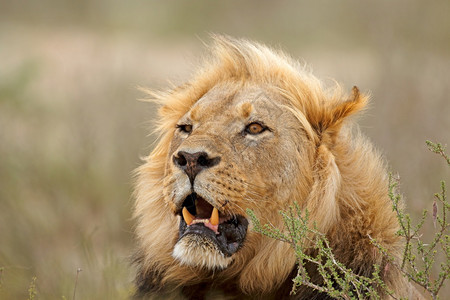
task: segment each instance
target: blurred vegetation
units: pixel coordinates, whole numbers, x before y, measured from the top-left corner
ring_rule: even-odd
[[[155,116],[153,106],[135,100],[144,96],[137,91],[136,86],[159,88],[167,86],[167,78],[177,83],[188,77],[204,50],[201,40],[208,42],[208,32],[215,32],[250,38],[282,48],[311,65],[319,77],[336,79],[347,87],[356,85],[372,94],[372,107],[362,121],[362,129],[385,154],[393,169],[402,175],[402,185],[409,211],[416,216],[433,201],[427,198],[438,188],[437,183],[449,173],[437,159],[424,155],[423,140],[450,141],[450,86],[447,81],[450,76],[450,1],[427,1],[340,1],[208,1],[68,0],[14,1],[0,0],[0,299],[23,299],[29,297],[30,282],[34,282],[37,299],[72,298],[78,268],[83,269],[78,278],[77,299],[125,299],[132,288],[128,257],[133,249],[131,213],[131,171],[140,164],[139,156],[150,152],[152,141],[150,120]],[[424,224],[424,231],[432,232],[433,224]]]

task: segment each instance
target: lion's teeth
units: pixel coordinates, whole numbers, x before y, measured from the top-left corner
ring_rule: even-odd
[[[190,225],[195,218],[187,209],[186,207],[183,207],[182,214],[185,221],[187,225]]]
[[[218,225],[219,223],[219,214],[218,209],[214,207],[211,215],[210,222],[213,225]]]

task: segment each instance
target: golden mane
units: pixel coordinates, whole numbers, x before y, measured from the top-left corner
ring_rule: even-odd
[[[311,219],[318,224],[318,228],[327,234],[340,259],[349,266],[370,272],[374,263],[386,264],[368,239],[368,235],[380,241],[386,249],[397,255],[402,244],[395,235],[398,226],[387,196],[386,172],[383,161],[367,140],[354,130],[350,116],[363,110],[369,99],[354,87],[351,94],[346,94],[338,84],[326,89],[321,82],[297,62],[280,51],[276,51],[258,43],[221,36],[214,36],[211,54],[192,80],[169,91],[148,91],[151,99],[160,105],[156,131],[159,135],[156,147],[137,171],[134,218],[137,222],[136,232],[139,248],[136,258],[139,270],[136,281],[142,292],[160,292],[177,291],[177,287],[192,286],[208,280],[217,280],[218,285],[234,278],[235,284],[242,293],[249,295],[262,295],[274,292],[285,283],[295,264],[295,258],[289,245],[264,238],[247,242],[251,247],[262,249],[252,260],[241,256],[236,258],[232,267],[216,274],[205,270],[194,270],[190,267],[178,263],[172,256],[172,250],[177,238],[177,218],[173,213],[174,208],[170,201],[164,200],[164,180],[169,154],[169,149],[177,122],[212,88],[219,85],[232,85],[236,88],[252,85],[261,85],[279,95],[287,102],[283,106],[292,113],[302,126],[308,146],[307,157],[296,157],[298,161],[307,160],[311,167],[305,174],[305,182],[291,188],[298,193],[298,202],[311,213]],[[396,272],[385,278],[390,286],[399,287],[403,282]],[[349,251],[349,242],[356,249],[361,252]],[[300,289],[300,293],[308,291]]]

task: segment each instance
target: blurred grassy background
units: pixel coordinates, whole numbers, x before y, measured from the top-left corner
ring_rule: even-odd
[[[77,267],[83,269],[78,280],[77,299],[125,299],[132,288],[128,257],[133,247],[131,213],[131,171],[140,164],[139,157],[151,150],[150,121],[155,114],[152,105],[136,101],[143,95],[137,91],[136,86],[164,88],[169,78],[176,83],[187,78],[204,49],[201,41],[208,41],[209,31],[257,40],[283,49],[308,63],[318,76],[328,81],[335,78],[349,89],[354,85],[372,94],[371,108],[361,121],[363,130],[384,153],[393,171],[400,173],[409,211],[416,215],[424,208],[431,208],[433,193],[439,191],[439,179],[449,179],[448,169],[440,158],[426,150],[425,139],[450,144],[450,1],[423,2],[418,0],[381,1],[245,1],[67,0],[14,1],[0,0],[0,268],[0,299],[24,299],[33,276],[37,276],[38,298],[45,299],[72,299]],[[432,234],[432,224],[427,224],[426,234]]]

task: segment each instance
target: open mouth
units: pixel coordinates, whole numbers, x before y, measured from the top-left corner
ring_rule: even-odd
[[[239,250],[243,245],[247,232],[248,222],[246,218],[240,215],[222,215],[217,208],[214,207],[195,193],[192,193],[183,201],[181,214],[182,216],[179,229],[179,239],[191,234],[195,234],[211,240],[217,245],[219,250],[226,256],[230,256]]]

